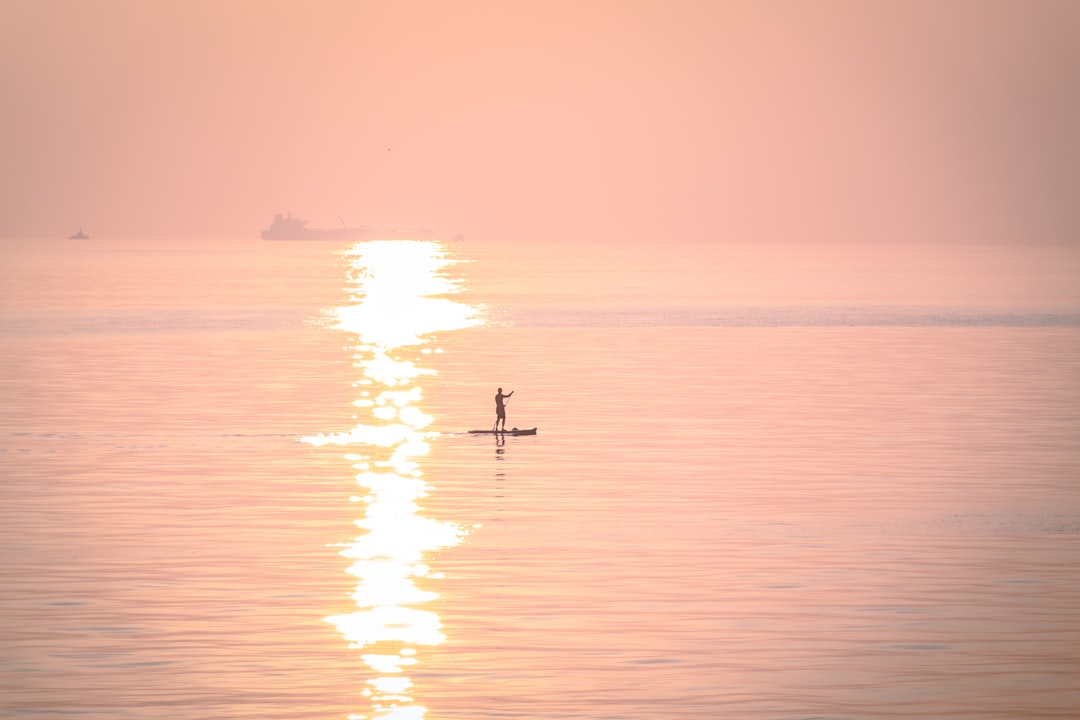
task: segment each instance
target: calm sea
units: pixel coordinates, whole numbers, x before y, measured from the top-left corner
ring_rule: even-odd
[[[1080,712],[1080,254],[1073,248],[927,247],[516,245],[395,241],[363,243],[0,241],[0,717],[330,719],[550,718],[669,719],[1075,718]],[[507,427],[538,427],[536,436],[469,435],[493,425],[496,388],[511,391]]]

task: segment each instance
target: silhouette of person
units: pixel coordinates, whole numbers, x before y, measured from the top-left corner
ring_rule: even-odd
[[[501,386],[495,396],[496,412],[497,416],[495,424],[495,429],[498,430],[501,420],[502,430],[505,430],[506,418],[505,403],[508,398],[513,395],[513,391],[505,395],[504,395]]]

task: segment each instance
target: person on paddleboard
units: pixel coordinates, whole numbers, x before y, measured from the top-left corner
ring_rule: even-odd
[[[495,426],[495,430],[499,430],[500,421],[502,426],[501,430],[505,431],[506,416],[505,405],[509,397],[513,395],[513,391],[504,395],[501,386],[495,396],[496,411],[497,415]]]

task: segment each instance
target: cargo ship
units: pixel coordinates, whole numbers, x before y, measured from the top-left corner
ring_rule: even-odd
[[[343,221],[341,228],[311,228],[306,225],[309,221],[278,213],[274,218],[269,228],[262,231],[261,236],[264,240],[318,240],[353,241],[379,239],[394,239],[425,238],[431,236],[431,230],[426,228],[380,229],[367,226],[347,227]]]

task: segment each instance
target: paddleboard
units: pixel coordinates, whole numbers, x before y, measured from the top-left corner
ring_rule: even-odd
[[[531,428],[514,428],[506,430],[471,430],[467,432],[470,434],[487,434],[510,435],[537,435],[537,430],[536,426]]]

